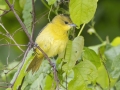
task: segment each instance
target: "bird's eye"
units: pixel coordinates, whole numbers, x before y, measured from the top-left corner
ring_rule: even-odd
[[[67,20],[66,22],[65,20],[65,24],[68,24]]]

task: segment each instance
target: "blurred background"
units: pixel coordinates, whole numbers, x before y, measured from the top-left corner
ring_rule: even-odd
[[[95,29],[100,36],[103,40],[106,40],[106,36],[109,36],[109,40],[112,41],[114,37],[120,36],[120,0],[99,0],[98,2],[98,6],[96,11],[94,19],[95,23]],[[15,17],[13,13],[11,12],[9,12],[9,13],[2,16],[0,20],[0,21],[13,37],[18,44],[28,45],[28,39],[25,34],[21,28],[21,27]],[[0,46],[0,72],[5,69],[4,67],[10,63],[17,60],[21,60],[22,57],[21,57],[18,59],[17,57],[21,55],[22,55],[22,51],[21,51],[15,46],[3,45],[5,46]],[[40,1],[42,0],[36,0],[35,7],[36,15],[36,19],[37,21],[35,27],[34,39],[35,39],[39,32],[48,22],[48,13],[49,9]],[[94,45],[101,44],[101,43],[97,37],[94,34],[90,35],[87,31],[90,27],[89,28],[90,23],[88,23],[85,27],[82,33],[85,39],[85,46],[90,46]],[[2,34],[6,34],[5,30],[0,26],[0,44],[5,44],[12,43],[14,42]],[[14,6],[15,4],[15,9],[21,18],[22,18],[22,5],[20,8],[19,0],[16,0]],[[50,17],[51,20],[55,15],[55,14],[51,12]],[[1,2],[0,5],[4,4],[6,3],[1,0],[2,4]],[[21,48],[26,49],[26,46],[22,46]],[[13,1],[11,0],[10,0],[11,2]],[[76,32],[78,32],[77,30]],[[2,70],[1,68],[2,66]]]

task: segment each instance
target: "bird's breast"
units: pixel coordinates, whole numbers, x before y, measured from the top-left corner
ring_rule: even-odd
[[[51,46],[48,52],[47,53],[49,57],[51,57],[61,53],[65,50],[66,46],[68,40],[67,39],[65,40],[53,40],[53,42],[51,42]]]

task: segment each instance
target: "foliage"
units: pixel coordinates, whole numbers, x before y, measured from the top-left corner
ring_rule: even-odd
[[[13,78],[10,83],[13,83],[15,79],[17,80],[15,82],[13,88],[14,90],[19,89],[17,88],[21,85],[22,81],[22,80],[26,74],[26,69],[30,63],[33,59],[34,57],[33,53],[33,49],[31,49],[27,55],[23,66],[22,67],[22,68],[21,67],[22,63],[21,64],[19,68],[21,68],[21,69],[19,70],[15,73]],[[19,78],[16,79],[16,78],[17,75]],[[21,73],[19,75],[16,73]],[[10,88],[6,89],[9,90],[9,89]]]
[[[32,31],[31,28],[32,30],[31,26],[32,28],[31,24],[32,26],[31,22],[32,24],[32,18],[31,14],[33,14],[29,12],[32,12],[32,9],[31,5],[32,7],[32,2],[29,2],[29,0],[26,0],[25,5],[24,3],[23,14],[24,24],[25,24],[30,35],[31,35]],[[28,10],[28,8],[29,8],[29,9]]]
[[[111,43],[107,41],[102,42],[102,41],[96,31],[94,31],[94,33],[101,41],[102,43],[100,45],[96,45],[91,47],[85,47],[84,44],[84,37],[82,36],[76,36],[73,40],[69,40],[64,55],[53,58],[50,58],[52,62],[56,63],[57,75],[59,79],[59,86],[57,86],[57,84],[55,80],[55,76],[51,66],[50,65],[47,59],[43,60],[42,64],[38,71],[33,74],[30,70],[30,72],[26,72],[26,69],[34,57],[33,54],[33,50],[30,50],[20,71],[19,70],[20,66],[18,67],[18,71],[16,71],[16,67],[10,74],[7,74],[7,76],[11,81],[11,84],[15,79],[15,82],[13,86],[13,90],[18,90],[16,89],[21,88],[21,90],[34,90],[32,89],[39,90],[54,90],[59,87],[59,90],[111,90],[109,89],[115,90],[119,90],[120,88],[119,83],[120,85],[120,78],[119,80],[120,74],[120,70],[119,66],[120,62],[120,37],[115,38]],[[69,13],[72,20],[79,28],[81,24],[82,24],[90,22],[94,15],[97,7],[97,0],[70,0],[70,2],[64,4],[69,5]],[[31,28],[32,26],[32,16],[30,12],[32,12],[32,0],[31,1],[27,0],[20,0],[19,3],[21,7],[22,9],[23,7],[22,13],[23,11],[22,15],[24,23],[26,26],[30,35],[32,34]],[[58,12],[62,10],[65,11],[67,10],[63,8],[59,5],[59,3],[63,4],[60,0],[47,0],[43,2],[50,10],[49,9],[48,19],[50,19],[50,17],[51,9],[49,5],[53,6],[52,12],[56,13],[56,11]],[[12,68],[16,65],[19,63],[14,62],[12,63],[6,68],[11,69],[9,66],[12,66]],[[4,4],[0,4],[0,8],[2,9],[6,9],[6,5]],[[5,81],[6,75],[5,76],[3,72],[1,75],[3,81]],[[0,67],[4,67],[2,63],[0,61]],[[94,25],[91,26],[93,27],[89,29],[93,30],[94,29]],[[18,72],[20,72],[19,73],[16,80],[16,76]],[[7,90],[11,90],[11,88],[7,88]],[[11,76],[13,77],[12,80],[11,80]],[[35,2],[38,0],[34,0]],[[0,14],[2,13],[4,12],[0,12]]]
[[[97,1],[99,0],[70,0],[69,8],[70,16],[73,22],[78,26],[81,24],[86,23],[88,23],[93,17],[97,7]]]
[[[82,36],[80,36],[76,37],[73,41],[69,41],[67,45],[65,56],[64,60],[63,61],[67,63],[65,64],[64,64],[62,68],[64,72],[65,70],[67,73],[67,71],[72,69],[75,65],[77,60],[80,58],[84,45],[84,40]],[[79,42],[78,43],[78,41],[79,41]]]

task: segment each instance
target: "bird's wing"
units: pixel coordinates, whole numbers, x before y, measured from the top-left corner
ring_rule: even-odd
[[[35,43],[36,41],[36,45],[37,43],[39,47],[47,54],[47,53],[49,50],[52,44],[53,40],[53,38],[50,34],[50,33],[43,30],[38,37],[37,36]],[[42,54],[40,51],[40,50],[37,49],[37,53]]]

